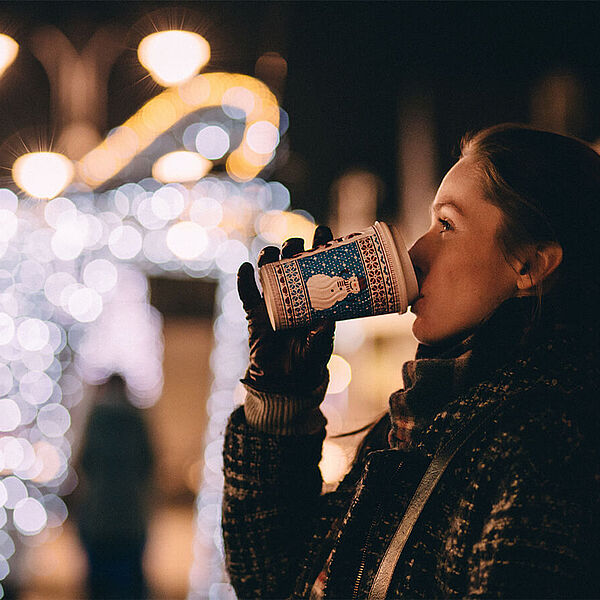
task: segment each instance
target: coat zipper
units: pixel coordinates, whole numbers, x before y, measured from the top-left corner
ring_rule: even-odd
[[[379,521],[379,517],[381,512],[381,504],[378,504],[377,510],[375,516],[372,520],[366,537],[361,560],[357,573],[352,598],[352,600],[358,600],[358,592],[366,564],[366,557],[375,523]]]

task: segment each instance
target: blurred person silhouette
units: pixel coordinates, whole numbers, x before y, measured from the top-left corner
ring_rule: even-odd
[[[145,421],[141,411],[129,402],[124,378],[114,373],[98,390],[98,397],[89,415],[83,437],[78,470],[81,478],[80,500],[77,509],[77,523],[80,537],[88,559],[88,590],[90,599],[139,599],[147,597],[147,588],[143,571],[143,558],[148,520],[152,469],[154,460],[151,444]]]

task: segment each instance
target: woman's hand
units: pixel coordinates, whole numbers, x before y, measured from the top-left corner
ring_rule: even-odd
[[[254,269],[250,263],[245,263],[240,266],[238,273],[238,292],[247,316],[249,333],[250,359],[248,368],[243,382],[259,391],[272,392],[308,392],[320,385],[325,378],[327,365],[333,349],[334,322],[322,321],[310,327],[273,331],[269,320],[264,300],[256,285]],[[290,238],[284,242],[281,252],[281,258],[290,258],[303,251],[303,240],[299,238]],[[278,247],[268,246],[261,251],[258,260],[258,266],[279,260],[280,254]],[[333,238],[331,231],[327,226],[319,226],[314,233],[313,248],[323,245]]]

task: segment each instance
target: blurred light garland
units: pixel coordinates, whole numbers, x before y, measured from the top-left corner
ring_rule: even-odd
[[[58,533],[68,514],[61,496],[72,491],[78,482],[69,464],[74,440],[70,411],[82,399],[84,383],[97,384],[117,369],[125,376],[135,404],[145,408],[158,400],[162,387],[161,315],[149,304],[147,276],[209,278],[218,282],[211,365],[213,380],[207,408],[209,418],[205,441],[203,478],[197,500],[194,561],[190,575],[190,599],[235,597],[224,572],[220,522],[220,508],[223,479],[221,453],[225,423],[233,408],[244,400],[239,380],[247,362],[247,326],[235,286],[235,275],[241,262],[255,259],[261,247],[295,236],[311,241],[315,226],[309,213],[289,210],[290,196],[284,185],[256,178],[259,171],[272,160],[280,140],[280,113],[284,129],[288,121],[266,86],[252,77],[211,72],[169,89],[152,100],[78,164],[79,175],[92,186],[107,181],[178,120],[201,107],[219,105],[230,119],[245,119],[244,135],[238,147],[232,150],[228,132],[216,123],[194,123],[184,128],[182,146],[212,161],[228,154],[225,174],[204,177],[196,182],[166,184],[151,177],[101,193],[69,191],[44,204],[20,203],[12,191],[0,188],[0,582],[10,573],[9,561],[20,544],[37,544]]]
[[[281,221],[280,231],[288,234],[287,222],[302,223],[305,233],[315,226],[288,210],[290,194],[282,184],[256,179],[248,183],[237,183],[225,178],[207,177],[192,185],[162,184],[150,178],[97,195],[79,193],[21,210],[16,195],[7,189],[0,189],[0,216],[7,225],[0,249],[0,442],[0,513],[3,540],[35,536],[46,528],[61,527],[67,512],[59,496],[72,490],[75,478],[68,465],[72,441],[69,410],[82,399],[82,382],[99,383],[114,370],[122,371],[139,406],[149,406],[159,398],[162,381],[159,313],[149,305],[146,275],[206,277],[219,281],[214,346],[211,362],[214,378],[208,405],[209,423],[206,441],[204,480],[198,501],[198,544],[205,544],[208,519],[214,528],[210,538],[220,548],[220,524],[215,519],[222,481],[218,459],[224,423],[234,404],[235,391],[247,358],[245,318],[235,291],[235,274],[240,263],[255,257],[259,247],[274,241],[272,231],[261,231],[261,216],[266,212]],[[223,581],[220,553],[216,553],[209,582]],[[14,543],[0,543],[1,563],[12,556]],[[206,582],[195,580],[192,573],[192,591]]]
[[[230,152],[226,160],[226,173],[235,181],[244,182],[253,180],[273,158],[279,141],[280,109],[276,98],[265,84],[250,76],[217,72],[198,75],[179,86],[169,88],[146,103],[138,112],[117,128],[98,146],[85,155],[78,164],[78,174],[89,186],[98,187],[111,179],[130,163],[137,154],[149,147],[154,140],[188,115],[200,109],[212,107],[221,107],[226,115],[234,120],[244,120],[245,128],[240,144]]]

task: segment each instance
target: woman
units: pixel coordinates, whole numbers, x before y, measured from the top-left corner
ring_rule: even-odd
[[[431,227],[410,250],[421,293],[413,305],[413,332],[420,343],[416,359],[403,365],[404,388],[391,395],[389,415],[374,426],[361,445],[353,467],[335,492],[322,495],[319,468],[325,421],[319,409],[328,381],[326,366],[332,347],[333,325],[324,323],[310,330],[272,332],[249,263],[239,268],[239,292],[250,322],[250,363],[244,382],[248,393],[245,405],[232,414],[225,439],[223,528],[228,572],[239,597],[367,598],[370,594],[383,557],[436,450],[484,415],[487,419],[458,450],[431,493],[401,552],[393,558],[393,574],[386,597],[474,597],[533,598],[600,597],[596,578],[599,488],[597,391],[599,387],[596,312],[598,304],[598,201],[600,197],[600,157],[581,141],[516,125],[501,125],[483,131],[464,141],[460,159],[443,180],[433,202]],[[279,250],[267,246],[259,257],[259,265],[279,258]],[[302,249],[298,239],[285,242],[281,255],[290,256]],[[323,244],[332,236],[326,228],[317,228],[315,244]]]

